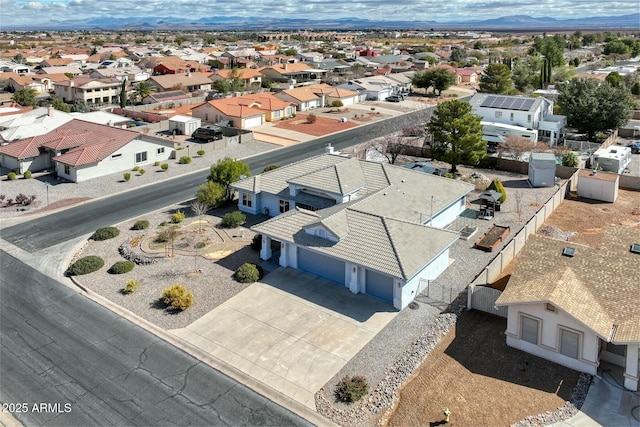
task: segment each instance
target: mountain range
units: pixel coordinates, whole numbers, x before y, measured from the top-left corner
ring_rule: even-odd
[[[68,20],[38,24],[28,30],[187,30],[251,30],[264,31],[297,30],[305,29],[316,30],[414,29],[439,31],[452,30],[515,31],[519,32],[532,31],[567,30],[599,30],[638,29],[640,21],[640,12],[629,15],[567,19],[557,19],[546,17],[537,18],[524,15],[508,16],[485,20],[450,22],[396,20],[392,21],[377,21],[355,18],[320,19],[316,20],[296,18],[258,17],[220,16],[204,17],[197,20],[167,17],[152,18],[148,17],[138,17],[116,18],[108,17],[85,20]],[[10,24],[5,26],[4,30],[27,30],[26,28],[11,28]]]

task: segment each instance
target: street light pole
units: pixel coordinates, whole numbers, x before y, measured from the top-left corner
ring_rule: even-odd
[[[49,190],[50,184],[49,182],[45,182],[46,189],[47,203],[47,207],[49,204]]]

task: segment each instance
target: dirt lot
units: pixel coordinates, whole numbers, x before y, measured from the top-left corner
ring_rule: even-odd
[[[506,319],[476,311],[462,313],[454,329],[449,332],[435,348],[422,366],[401,390],[399,404],[388,421],[387,426],[411,426],[440,425],[443,420],[443,408],[449,408],[451,414],[449,426],[507,426],[528,416],[557,409],[569,399],[580,373],[507,346],[505,340]]]
[[[616,202],[612,204],[588,199],[565,200],[546,221],[544,225],[555,227],[566,232],[570,231],[578,233],[567,240],[593,247],[599,247],[604,233],[605,224],[615,224],[640,229],[640,193],[620,189]]]
[[[316,136],[323,136],[332,133],[356,127],[374,120],[379,120],[388,116],[373,112],[362,113],[360,110],[345,108],[340,111],[330,112],[332,111],[314,113],[316,116],[315,122],[309,123],[308,118],[309,114],[301,113],[297,114],[295,118],[284,120],[277,123],[276,127]],[[348,120],[344,123],[339,120],[344,117]]]

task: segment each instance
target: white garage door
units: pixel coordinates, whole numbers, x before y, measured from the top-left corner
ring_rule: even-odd
[[[248,128],[259,126],[262,125],[262,116],[258,116],[254,117],[244,119],[245,126],[243,127]]]

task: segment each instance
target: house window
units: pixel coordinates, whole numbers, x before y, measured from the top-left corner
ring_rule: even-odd
[[[243,206],[252,207],[252,195],[248,193],[242,193],[242,204]]]
[[[111,159],[117,159],[122,157],[122,153],[117,153],[119,154],[113,154],[111,157]]]
[[[289,209],[290,211],[290,202],[287,200],[280,200],[279,203],[279,207],[280,213],[283,213],[288,211]]]
[[[554,312],[555,314],[556,310],[555,306],[549,303],[547,303],[546,306],[546,310],[549,311]]]
[[[521,340],[529,342],[533,344],[538,344],[538,339],[539,321],[535,319],[525,316],[521,316]]]
[[[510,113],[510,121],[514,121],[514,113]]]
[[[532,118],[533,117],[529,114],[527,117],[527,122],[528,122],[530,123]]]
[[[64,165],[64,174],[66,175],[70,175],[70,166],[68,165]]]
[[[136,153],[136,163],[144,162],[147,161],[147,151],[143,152]]]
[[[157,148],[157,154],[159,155],[164,153],[165,151],[165,147],[159,147],[161,148]]]
[[[275,110],[277,111],[274,111],[274,118],[278,118],[282,115],[280,114],[281,112],[279,110]]]
[[[560,353],[566,356],[571,358],[578,359],[579,354],[579,350],[580,336],[578,333],[567,330],[568,329],[560,328]]]
[[[495,118],[501,118],[502,116],[502,112],[500,111],[496,111],[495,114]]]

